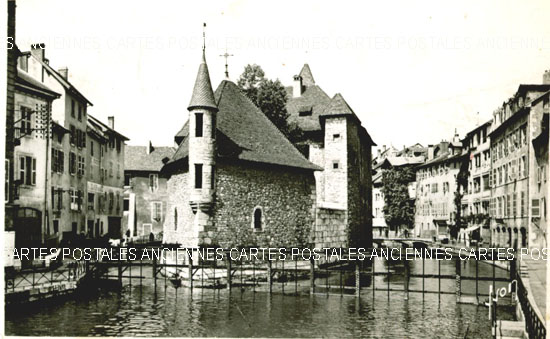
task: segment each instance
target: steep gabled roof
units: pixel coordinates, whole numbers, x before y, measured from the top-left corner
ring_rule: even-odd
[[[290,142],[266,116],[241,91],[233,82],[225,80],[220,83],[214,94],[218,109],[216,125],[217,131],[218,157],[223,158],[243,160],[252,162],[284,166],[312,170],[321,170],[321,168],[308,161]],[[188,138],[183,136],[188,135],[188,124],[186,123],[183,129],[178,133],[183,139],[169,164],[187,158],[189,151]]]
[[[302,79],[302,85],[307,87],[315,85],[315,81],[313,77],[312,73],[308,64],[306,62],[303,67],[299,75]]]
[[[125,171],[152,171],[157,172],[161,170],[164,164],[162,160],[166,158],[171,159],[176,151],[175,147],[152,147],[151,153],[147,154],[147,150],[148,146],[131,146],[127,145],[125,148],[125,154],[124,165]]]
[[[320,87],[316,85],[305,87],[305,90],[300,97],[293,97],[293,90],[292,86],[285,88],[287,92],[287,98],[288,98],[286,107],[289,114],[290,115],[288,119],[289,123],[295,123],[303,130],[307,132],[312,131],[317,131],[322,130],[319,121],[319,116],[320,116],[331,99]],[[300,112],[305,110],[309,111],[308,115],[301,115]]]
[[[356,117],[355,113],[353,111],[340,93],[334,94],[334,96],[321,115],[321,116],[325,116],[334,115],[339,116],[348,115]]]

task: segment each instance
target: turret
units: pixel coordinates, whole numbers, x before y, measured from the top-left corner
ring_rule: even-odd
[[[216,128],[216,115],[218,111],[211,84],[207,64],[205,58],[205,53],[203,48],[202,61],[199,68],[190,103],[188,107],[189,113],[189,173],[190,205],[195,212],[199,209],[205,213],[209,210],[214,202],[215,184]]]

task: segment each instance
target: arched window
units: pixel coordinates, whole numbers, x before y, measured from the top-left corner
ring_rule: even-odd
[[[177,208],[174,208],[174,230],[177,230],[178,222],[178,217]]]
[[[263,229],[263,212],[261,208],[262,207],[257,207],[254,209],[253,216],[253,227],[254,231],[259,231]]]

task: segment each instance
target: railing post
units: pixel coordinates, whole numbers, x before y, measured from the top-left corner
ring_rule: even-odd
[[[315,293],[315,263],[313,258],[310,258],[310,293],[313,294]]]
[[[360,265],[359,261],[355,261],[355,281],[356,297],[360,298]]]
[[[152,275],[154,282],[155,291],[156,291],[156,287],[157,281],[156,282],[157,270],[157,262],[155,254],[154,256],[154,251],[152,250],[153,259],[152,268]]]
[[[230,254],[228,251],[226,254],[226,261],[227,279],[227,287],[228,291],[231,291],[231,261]]]
[[[408,260],[405,258],[404,264],[405,272],[404,286],[405,296],[404,295],[405,300],[408,300],[409,298],[409,284],[410,270],[410,266]]]
[[[122,263],[119,257],[118,264],[118,279],[121,284],[122,282]]]
[[[272,264],[270,259],[268,257],[267,266],[267,275],[268,289],[269,293],[272,293]]]
[[[193,264],[192,253],[190,253],[189,256],[188,269],[189,285],[190,289],[193,289]]]
[[[457,258],[455,262],[456,273],[455,278],[455,286],[456,298],[456,302],[459,303],[461,298],[461,262],[460,258]]]

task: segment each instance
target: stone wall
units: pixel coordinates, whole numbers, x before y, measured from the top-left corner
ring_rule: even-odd
[[[193,230],[193,225],[194,215],[189,203],[190,194],[188,185],[189,173],[186,168],[180,170],[172,175],[168,180],[167,185],[167,205],[166,216],[163,229],[163,243],[172,244],[180,244],[185,247],[194,247],[198,246],[198,230]],[[177,210],[177,219],[175,216]]]
[[[317,248],[323,248],[340,247],[344,248],[348,247],[347,230],[348,221],[347,218],[347,211],[343,210],[324,208],[318,208],[317,210],[316,225],[314,234],[315,246]]]
[[[305,246],[310,240],[311,232],[314,222],[314,203],[315,199],[314,178],[312,171],[300,171],[295,169],[254,165],[228,164],[219,164],[216,170],[216,195],[213,213],[213,223],[217,230],[206,230],[201,235],[203,242],[211,242],[225,247],[230,246]],[[256,207],[261,207],[263,214],[263,231],[256,231],[253,227],[253,214]]]

